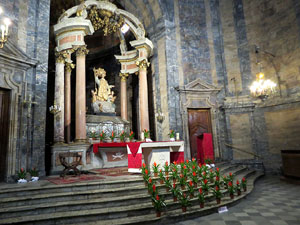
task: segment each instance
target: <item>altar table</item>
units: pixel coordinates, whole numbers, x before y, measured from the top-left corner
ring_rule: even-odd
[[[173,142],[135,142],[113,143],[99,143],[93,144],[93,152],[98,154],[98,148],[121,147],[127,148],[128,168],[128,172],[139,172],[142,165],[142,161],[144,160],[145,164],[151,168],[154,162],[155,162],[163,167],[166,161],[170,164],[170,163],[175,161],[179,163],[179,162],[184,161],[184,141],[175,141]]]

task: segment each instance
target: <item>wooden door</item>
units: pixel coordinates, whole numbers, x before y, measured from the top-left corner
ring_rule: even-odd
[[[7,151],[8,147],[9,127],[9,113],[10,95],[10,91],[3,89],[0,88],[0,181],[3,181],[6,173],[6,169]]]
[[[188,123],[189,131],[190,147],[191,157],[193,158],[197,158],[197,137],[204,133],[212,133],[211,120],[210,113],[209,109],[189,109],[188,112]]]

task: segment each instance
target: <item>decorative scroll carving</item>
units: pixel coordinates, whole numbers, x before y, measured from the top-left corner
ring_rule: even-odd
[[[114,14],[111,12],[107,10],[103,9],[98,9],[97,6],[92,6],[88,13],[88,18],[91,21],[95,31],[99,30],[101,27],[104,33],[104,36],[106,36],[117,31],[122,27],[124,23],[124,19],[122,16]]]
[[[150,63],[145,59],[144,59],[140,61],[135,62],[137,63],[136,64],[139,68],[140,69],[147,69],[149,67]]]
[[[56,63],[62,63],[64,64],[66,59],[68,55],[67,51],[64,51],[58,52],[56,50],[55,54],[56,58]]]
[[[76,56],[80,56],[87,55],[89,52],[89,50],[88,50],[86,45],[82,45],[84,46],[79,46],[76,50]]]
[[[126,81],[126,80],[129,75],[128,73],[120,73],[119,76],[121,77],[121,81]]]

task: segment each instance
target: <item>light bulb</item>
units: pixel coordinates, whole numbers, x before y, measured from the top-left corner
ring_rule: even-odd
[[[3,20],[5,25],[8,26],[11,24],[11,20],[8,18],[4,18],[4,20]]]

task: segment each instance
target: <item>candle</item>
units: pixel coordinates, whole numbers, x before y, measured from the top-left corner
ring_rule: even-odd
[[[176,133],[176,139],[177,141],[181,139],[180,138],[179,133]]]
[[[10,19],[6,18],[4,19],[5,29],[5,35],[8,35],[8,27],[11,23]]]
[[[144,132],[141,132],[141,139],[143,142],[144,138]]]
[[[1,25],[1,35],[2,39],[4,39],[5,27],[4,25]]]

